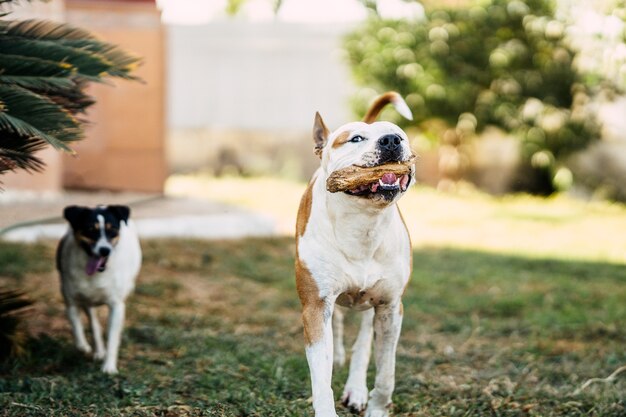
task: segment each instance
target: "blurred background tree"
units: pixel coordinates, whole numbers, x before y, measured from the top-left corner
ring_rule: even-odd
[[[481,0],[461,2],[456,8],[435,2],[427,2],[424,20],[396,20],[382,19],[374,12],[367,22],[347,37],[345,45],[353,72],[358,84],[380,91],[396,90],[406,98],[418,123],[428,131],[428,121],[441,120],[450,128],[444,134],[430,135],[456,147],[491,125],[519,139],[522,162],[515,189],[541,194],[551,194],[563,179],[562,163],[568,155],[587,146],[599,138],[600,127],[588,106],[591,95],[599,88],[619,93],[619,88],[599,72],[583,74],[573,64],[577,54],[566,37],[567,22],[557,19],[554,2],[546,0]],[[362,113],[370,97],[357,97],[355,106],[358,113]],[[396,122],[406,124],[399,117]]]

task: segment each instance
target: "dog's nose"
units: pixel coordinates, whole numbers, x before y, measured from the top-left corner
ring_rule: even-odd
[[[388,151],[394,151],[399,148],[402,140],[402,138],[395,134],[390,134],[382,136],[380,139],[379,137],[378,143],[381,149]]]
[[[105,257],[109,255],[111,251],[111,249],[107,247],[102,247],[98,250],[100,256]]]

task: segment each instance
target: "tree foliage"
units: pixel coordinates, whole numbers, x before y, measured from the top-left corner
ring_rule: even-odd
[[[520,139],[523,161],[535,170],[554,173],[559,160],[576,150],[582,149],[598,137],[598,125],[586,109],[589,94],[588,87],[573,65],[575,53],[566,41],[564,24],[555,19],[552,2],[545,0],[484,0],[469,2],[465,7],[428,9],[424,21],[370,19],[347,38],[345,44],[353,72],[359,84],[379,90],[396,90],[406,97],[418,123],[434,118],[442,119],[462,137],[470,136],[488,126],[496,126]]]
[[[83,138],[82,120],[78,116],[95,102],[84,92],[88,82],[100,82],[109,77],[136,79],[132,72],[141,60],[116,46],[102,41],[85,30],[65,24],[38,20],[14,21],[0,19],[0,174],[14,169],[25,169],[31,171],[41,171],[45,165],[34,153],[49,145],[64,151],[71,152],[70,143]]]

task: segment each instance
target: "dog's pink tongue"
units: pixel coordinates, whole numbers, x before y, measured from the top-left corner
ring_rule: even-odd
[[[394,173],[386,173],[382,176],[381,180],[384,184],[393,185],[397,181],[397,177],[396,176]]]
[[[104,257],[100,257],[90,256],[87,263],[86,268],[86,274],[90,276],[94,274],[103,263],[105,259]]]

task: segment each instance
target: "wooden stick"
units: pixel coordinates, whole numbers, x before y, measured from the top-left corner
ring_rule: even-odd
[[[354,165],[334,171],[327,179],[327,190],[332,193],[347,191],[378,181],[385,173],[392,173],[398,176],[409,174],[416,158],[414,154],[409,160],[400,162],[394,162],[371,167],[363,167]]]

